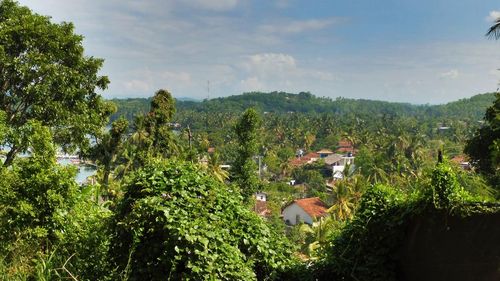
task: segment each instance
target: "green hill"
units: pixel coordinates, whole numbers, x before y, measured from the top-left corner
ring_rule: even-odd
[[[178,112],[188,111],[201,112],[218,112],[239,113],[250,107],[254,107],[261,112],[267,112],[284,113],[288,112],[317,113],[354,114],[358,113],[378,115],[384,114],[395,115],[407,115],[412,116],[423,115],[437,117],[451,117],[464,119],[479,120],[483,117],[485,110],[495,99],[493,93],[480,94],[472,97],[440,105],[419,105],[373,100],[338,98],[334,99],[323,97],[318,97],[306,92],[295,94],[280,92],[263,93],[258,91],[243,94],[200,101],[177,100],[176,107]],[[150,98],[134,98],[130,99],[112,99],[119,109],[110,119],[114,120],[119,116],[123,116],[131,121],[136,114],[147,112],[149,108]]]

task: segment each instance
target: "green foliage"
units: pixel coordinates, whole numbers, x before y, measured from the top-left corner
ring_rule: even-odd
[[[118,164],[117,161],[117,157],[123,148],[124,136],[128,129],[128,121],[122,118],[121,118],[114,121],[111,125],[110,131],[105,133],[99,138],[97,138],[95,146],[91,148],[89,155],[91,159],[95,161],[97,165],[99,165],[103,171],[102,176],[100,179],[100,183],[104,185],[106,194],[107,196],[109,192],[109,178],[112,171]]]
[[[287,244],[257,216],[243,206],[237,191],[208,176],[193,164],[173,161],[166,162],[158,161],[136,172],[127,186],[125,195],[119,205],[115,216],[111,257],[124,278],[131,280],[164,280],[165,278],[189,280],[213,280],[218,279],[241,280],[264,279],[270,278],[286,267],[290,255]]]
[[[439,163],[433,172],[431,177],[432,181],[431,184],[433,191],[432,197],[434,206],[438,209],[446,209],[458,203],[457,201],[461,199],[460,192],[462,189],[458,184],[456,174],[452,170],[450,166],[444,163]]]
[[[480,172],[488,176],[493,186],[496,186],[500,195],[500,189],[497,188],[500,186],[500,148],[499,144],[500,134],[500,93],[497,93],[493,105],[488,108],[484,117],[485,124],[476,133],[473,138],[469,139],[465,148],[465,152],[471,157],[472,163],[478,170]]]
[[[9,0],[0,1],[0,110],[5,111],[7,123],[11,131],[6,141],[12,145],[4,163],[7,167],[19,152],[26,146],[20,138],[19,130],[33,119],[53,129],[54,141],[67,148],[78,146],[85,148],[88,144],[86,135],[95,133],[107,122],[107,118],[114,108],[94,92],[98,89],[105,89],[109,81],[106,77],[97,75],[104,60],[84,56],[82,36],[73,34],[74,26],[70,23],[55,24],[50,22],[50,18],[32,13],[28,8],[19,6],[16,2]]]
[[[74,168],[58,166],[53,157],[51,161],[43,161],[34,154],[31,158],[18,160],[10,169],[1,169],[0,190],[0,262],[5,269],[8,279],[22,279],[35,276],[37,280],[43,277],[56,276],[68,277],[68,271],[77,274],[81,280],[93,280],[97,277],[102,280],[107,273],[105,269],[108,243],[104,228],[106,222],[107,212],[90,200],[93,192],[90,187],[83,190],[79,189],[74,180],[76,172]],[[60,270],[65,263],[67,270]]]
[[[440,214],[465,216],[470,214],[479,212],[483,213],[493,211],[482,205],[482,198],[470,196],[458,183],[457,177],[449,165],[444,163],[439,163],[431,174],[431,185],[407,195],[394,188],[383,185],[376,185],[368,189],[363,196],[353,219],[347,223],[342,231],[332,236],[328,246],[323,251],[322,258],[313,267],[313,277],[321,280],[336,278],[344,280],[396,280],[396,269],[398,258],[398,250],[408,225],[412,219],[420,215],[431,216]]]
[[[235,127],[235,131],[238,143],[238,150],[237,148],[238,155],[232,167],[233,177],[235,181],[240,187],[245,198],[247,199],[251,197],[253,193],[257,191],[259,186],[259,181],[256,171],[257,173],[258,168],[254,158],[258,153],[259,144],[258,139],[258,131],[262,122],[258,114],[254,109],[250,108],[244,112]]]
[[[368,189],[361,200],[360,205],[353,220],[349,222],[340,234],[334,237],[324,251],[324,259],[317,264],[316,272],[320,279],[337,277],[338,279],[351,280],[395,280],[395,257],[393,253],[403,236],[402,228],[407,219],[411,209],[405,203],[403,195],[391,188],[380,184]]]

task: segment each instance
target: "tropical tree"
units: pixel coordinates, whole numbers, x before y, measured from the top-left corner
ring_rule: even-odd
[[[485,119],[485,123],[467,143],[464,151],[472,158],[472,163],[478,170],[480,172],[488,176],[492,181],[493,185],[498,187],[500,182],[500,160],[499,156],[500,122],[500,93],[497,93],[495,102],[492,106],[488,108],[484,118]]]
[[[327,211],[337,220],[344,221],[351,218],[354,213],[355,207],[354,198],[354,192],[351,185],[349,185],[346,181],[342,180],[337,183],[334,188],[333,195],[333,205]]]
[[[64,22],[59,24],[51,22],[49,17],[39,15],[11,0],[0,1],[0,109],[6,113],[6,122],[9,128],[6,141],[9,147],[4,166],[10,166],[18,153],[27,150],[27,143],[19,137],[19,130],[31,120],[36,120],[51,129],[54,140],[68,150],[77,146],[84,149],[90,144],[86,136],[96,134],[107,121],[108,117],[114,110],[114,106],[105,101],[95,91],[105,89],[109,82],[108,77],[97,75],[104,60],[85,56],[82,41],[83,37],[75,34],[73,24]]]
[[[208,160],[208,164],[207,166],[209,173],[211,173],[218,181],[223,182],[229,178],[229,173],[221,167],[222,163],[220,160],[219,153],[215,152],[209,156]]]
[[[252,107],[251,109],[246,110],[238,121],[235,127],[235,131],[238,143],[238,155],[232,168],[233,178],[240,187],[245,198],[248,199],[252,194],[258,190],[259,182],[257,175],[257,165],[254,159],[258,152],[259,145],[257,134],[262,122],[257,112]]]
[[[97,144],[93,147],[91,151],[90,156],[103,170],[101,182],[106,190],[106,192],[108,191],[110,174],[116,165],[116,159],[122,147],[124,136],[127,131],[128,127],[128,121],[122,118],[116,120],[112,123],[111,128],[109,132],[104,133],[102,137],[96,140]]]
[[[486,34],[486,36],[490,37],[491,38],[499,39],[500,37],[500,18],[497,18],[494,22],[494,23],[488,30]]]

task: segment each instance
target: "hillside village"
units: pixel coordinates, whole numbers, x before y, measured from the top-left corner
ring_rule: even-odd
[[[97,280],[150,281],[171,280],[271,280],[302,281],[335,280],[439,281],[500,280],[500,95],[499,91],[470,96],[493,80],[492,48],[474,42],[447,45],[436,55],[429,51],[440,42],[412,47],[423,35],[442,38],[449,19],[473,14],[466,26],[455,20],[452,31],[464,37],[472,30],[477,41],[476,22],[487,4],[470,1],[440,5],[424,3],[368,3],[345,1],[314,3],[303,1],[57,1],[46,2],[0,0],[0,280]],[[488,37],[500,40],[500,11],[490,11]],[[404,100],[426,96],[443,104],[417,104],[366,99],[383,93],[384,100]],[[273,86],[286,89],[312,88],[314,92],[260,92]],[[402,26],[414,25],[416,19],[419,27],[390,35]],[[174,98],[187,92],[204,99]],[[429,35],[432,19],[442,24]],[[45,8],[55,13],[53,17],[37,13]],[[108,54],[103,60],[92,53],[100,50]],[[366,34],[366,25],[383,28]],[[397,10],[397,20],[404,16],[404,23],[387,16]],[[359,98],[345,98],[339,95],[357,93]],[[338,13],[341,7],[354,21]],[[251,92],[229,95],[244,88]],[[206,80],[206,93],[198,93]],[[131,91],[140,91],[142,97],[131,95]],[[462,8],[458,14],[449,7]],[[70,20],[78,19],[76,28]],[[404,79],[417,77],[419,82]]]

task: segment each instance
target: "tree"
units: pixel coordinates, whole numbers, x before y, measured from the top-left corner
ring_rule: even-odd
[[[487,37],[498,39],[500,38],[500,18],[497,18],[494,22],[494,23],[488,30],[486,34]]]
[[[39,15],[11,0],[0,1],[0,109],[6,113],[6,123],[11,128],[6,141],[10,148],[3,166],[10,166],[17,153],[27,150],[27,144],[19,138],[18,130],[31,120],[35,120],[52,129],[54,141],[68,149],[72,149],[78,146],[84,148],[88,146],[88,140],[86,136],[100,130],[114,109],[112,105],[103,100],[96,90],[104,90],[109,82],[107,77],[97,75],[104,60],[85,56],[82,44],[82,36],[74,34],[74,26],[70,23],[52,23],[49,17]]]
[[[500,122],[500,93],[496,93],[496,100],[492,106],[487,109],[484,119],[485,123],[467,143],[464,151],[472,158],[472,164],[476,167],[478,171],[488,176],[492,180],[493,186],[497,186],[500,182],[500,160],[499,156]]]
[[[257,170],[258,168],[253,157],[257,155],[258,151],[258,137],[257,132],[261,125],[261,120],[257,112],[252,108],[245,111],[235,126],[235,130],[238,142],[238,155],[232,168],[233,176],[236,182],[240,187],[245,198],[248,199],[252,194],[258,190],[259,182],[257,175]]]
[[[128,121],[122,118],[119,119],[115,120],[112,124],[110,131],[105,133],[100,139],[97,139],[97,144],[92,149],[90,157],[95,160],[98,165],[100,165],[103,171],[102,176],[101,182],[108,193],[109,183],[109,179],[111,172],[116,165],[116,159],[118,154],[122,148],[123,138],[128,128]]]
[[[273,280],[273,275],[282,270],[290,263],[290,245],[254,213],[243,205],[240,196],[235,196],[236,191],[233,187],[224,185],[192,163],[172,160],[156,160],[133,173],[125,188],[124,198],[118,203],[112,225],[112,239],[110,257],[114,264],[112,268],[123,276],[115,276],[114,280],[256,280]]]
[[[120,164],[120,177],[128,171],[137,169],[147,163],[151,158],[158,157],[168,158],[178,153],[180,149],[176,139],[171,130],[171,120],[175,112],[175,100],[169,92],[161,89],[157,91],[151,101],[150,111],[144,115],[137,115],[134,122],[131,136],[127,140],[118,161]]]
[[[177,145],[174,139],[174,137],[171,131],[171,122],[172,118],[175,113],[175,101],[170,92],[160,89],[155,94],[151,102],[151,108],[149,112],[145,117],[143,126],[150,139],[146,148],[153,156],[169,157],[178,151]]]

